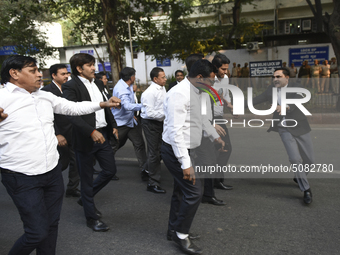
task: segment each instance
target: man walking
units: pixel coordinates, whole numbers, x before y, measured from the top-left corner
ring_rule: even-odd
[[[147,188],[148,191],[160,194],[164,194],[166,191],[160,187],[161,171],[161,162],[160,151],[162,138],[164,114],[163,103],[166,94],[165,85],[167,80],[163,69],[156,67],[151,70],[150,75],[152,82],[150,86],[142,93],[141,100],[142,106],[141,111],[142,125],[147,143],[148,155],[147,168],[149,172],[149,178]]]
[[[112,178],[116,173],[116,168],[113,150],[110,145],[109,140],[112,135],[118,136],[117,125],[109,109],[104,109],[94,113],[77,117],[78,116],[70,117],[70,120],[73,125],[73,133],[74,147],[80,176],[81,182],[81,199],[77,202],[83,206],[88,227],[96,231],[106,231],[110,228],[100,220],[102,216],[101,212],[95,207],[94,196],[109,183]],[[104,87],[102,82],[95,79],[95,58],[89,54],[81,53],[71,56],[70,63],[72,71],[72,79],[63,85],[64,97],[71,101],[80,102],[86,101],[99,102],[105,98]],[[93,176],[94,171],[93,164],[94,156],[99,163],[102,170],[94,181]]]
[[[80,197],[80,191],[78,190],[79,180],[80,180],[77,166],[74,151],[72,147],[72,125],[68,120],[67,116],[58,114],[54,114],[54,122],[55,134],[58,140],[58,146],[57,148],[60,155],[59,159],[62,166],[62,171],[69,167],[69,172],[68,176],[69,180],[66,191],[66,197]],[[62,64],[55,64],[50,67],[49,71],[52,79],[51,83],[42,88],[42,90],[50,92],[57,96],[62,97],[63,94],[62,89],[62,84],[68,81],[68,73],[66,65]]]

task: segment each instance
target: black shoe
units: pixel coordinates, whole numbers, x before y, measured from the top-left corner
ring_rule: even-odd
[[[225,185],[225,184],[221,182],[217,182],[219,183],[215,184],[215,188],[225,190],[232,190],[233,188],[233,186]]]
[[[144,169],[141,171],[141,177],[142,181],[148,181],[149,179],[149,174],[148,170]]]
[[[298,183],[297,178],[293,178],[293,181],[296,183]]]
[[[87,226],[93,230],[93,231],[100,232],[104,232],[109,230],[109,228],[105,223],[100,220],[99,220],[89,219],[91,220],[87,220]]]
[[[305,204],[309,204],[312,203],[312,194],[310,190],[311,189],[304,191],[304,195],[303,200]]]
[[[173,241],[179,245],[181,250],[187,254],[191,254],[195,255],[198,254],[202,254],[202,250],[195,245],[188,237],[184,239],[180,239],[174,231],[172,238]]]
[[[168,229],[167,234],[167,240],[172,241],[172,237],[175,232],[174,230]],[[193,233],[189,233],[189,239],[192,240],[199,239],[200,237],[200,235]]]
[[[159,186],[155,185],[152,185],[148,184],[147,187],[147,191],[153,192],[156,193],[163,194],[167,192]]]
[[[119,180],[119,177],[115,175],[112,177],[112,180],[116,180],[115,181]]]
[[[100,219],[102,217],[102,213],[95,207],[95,213]],[[80,197],[77,202],[80,206],[83,206],[83,201],[82,203],[81,197]]]
[[[76,189],[72,190],[66,190],[65,196],[68,197],[80,197],[81,195],[80,190]]]
[[[207,203],[212,204],[218,206],[222,206],[226,205],[222,200],[218,200],[216,197],[212,197],[204,196],[202,198],[202,203]]]

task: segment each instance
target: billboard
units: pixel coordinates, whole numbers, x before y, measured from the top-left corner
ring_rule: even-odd
[[[278,68],[282,67],[282,60],[274,60],[272,61],[265,61],[249,62],[250,77],[259,77],[272,76],[274,72],[275,69]]]
[[[322,46],[320,47],[315,47],[295,48],[290,48],[289,51],[289,65],[294,62],[295,67],[299,67],[303,64],[301,63],[305,60],[308,60],[308,64],[310,65],[314,65],[314,60],[316,59],[320,61],[321,64],[323,60],[328,60],[329,58],[329,46]]]

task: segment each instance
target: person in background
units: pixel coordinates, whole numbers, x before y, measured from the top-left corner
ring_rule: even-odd
[[[160,187],[161,173],[161,162],[160,151],[162,140],[164,114],[163,103],[166,94],[165,85],[167,80],[163,69],[155,66],[150,73],[150,78],[152,81],[151,85],[142,93],[141,100],[142,107],[141,110],[141,120],[144,133],[147,144],[148,158],[147,162],[149,174],[149,178],[147,186],[147,191],[159,194],[163,194],[167,192]]]
[[[312,87],[313,89],[316,88],[318,89],[318,93],[322,93],[323,92],[321,88],[320,79],[320,75],[322,70],[320,65],[319,64],[319,60],[315,59],[314,61],[314,65],[312,66],[311,67],[310,71],[312,83]]]
[[[126,143],[128,138],[133,144],[136,156],[139,164],[139,168],[141,172],[141,176],[142,180],[148,180],[147,160],[145,145],[142,133],[142,128],[140,124],[135,117],[135,112],[141,110],[141,104],[135,103],[135,99],[133,89],[133,85],[135,81],[135,76],[136,72],[134,68],[128,67],[124,67],[120,73],[120,79],[115,86],[113,90],[113,95],[121,100],[121,109],[112,109],[112,113],[117,121],[117,127],[119,134],[119,139],[113,141],[112,145],[115,153]]]
[[[339,92],[339,83],[337,79],[334,78],[339,78],[338,67],[337,65],[337,61],[335,57],[333,57],[332,59],[331,57],[330,68],[330,77],[332,78],[331,81],[331,87],[334,94],[338,94]]]
[[[298,78],[300,78],[302,87],[307,88],[309,83],[310,75],[310,67],[307,60],[306,60],[302,62],[302,65],[299,70],[298,74]]]
[[[67,185],[66,193],[66,197],[80,197],[80,191],[78,188],[80,179],[79,176],[76,160],[74,151],[72,147],[72,125],[68,119],[66,115],[54,114],[54,122],[55,134],[58,140],[58,146],[57,148],[60,155],[59,162],[60,160],[62,167],[62,171],[69,167],[69,171],[68,176],[69,181]],[[50,92],[59,97],[63,97],[62,85],[68,81],[68,77],[66,65],[62,64],[55,64],[50,67],[49,71],[52,79],[51,83],[42,88],[42,90]]]
[[[175,81],[170,83],[169,86],[168,91],[173,87],[179,83],[184,79],[184,72],[181,70],[177,70],[175,73],[175,79],[176,79]]]
[[[295,63],[291,63],[291,65],[289,69],[290,73],[290,78],[296,78],[297,73],[297,69],[294,64]]]

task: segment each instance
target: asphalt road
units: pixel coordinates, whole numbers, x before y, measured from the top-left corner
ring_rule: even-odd
[[[325,175],[310,173],[309,179],[313,194],[313,203],[307,207],[302,201],[303,194],[292,180],[293,174],[288,174],[289,178],[273,178],[264,174],[251,175],[245,174],[230,174],[226,183],[235,186],[233,191],[216,190],[216,196],[228,204],[222,208],[201,203],[192,226],[192,232],[201,234],[201,239],[195,243],[203,248],[205,255],[247,254],[339,254],[340,246],[340,202],[339,195],[340,161],[339,157],[340,125],[320,125],[313,127],[312,135],[317,163],[333,165],[334,171]],[[110,226],[110,231],[103,233],[97,233],[86,227],[83,211],[74,198],[65,198],[61,216],[57,249],[58,255],[99,255],[103,254],[128,255],[132,254],[145,255],[167,255],[182,254],[174,243],[166,240],[167,221],[172,189],[172,178],[164,165],[162,165],[162,187],[168,191],[165,195],[154,194],[146,191],[146,183],[141,181],[138,168],[131,143],[127,143],[116,155],[119,181],[112,181],[95,198],[97,208],[104,214],[102,220]],[[229,128],[233,146],[233,152],[229,163],[236,167],[266,164],[279,165],[288,165],[288,158],[277,133],[266,133],[266,128],[242,128]],[[3,186],[0,184],[0,254],[6,254],[16,239],[23,233],[22,224],[16,209]]]

